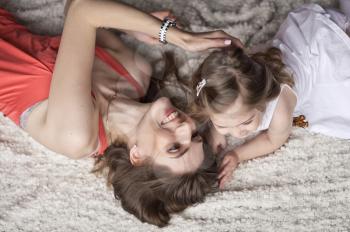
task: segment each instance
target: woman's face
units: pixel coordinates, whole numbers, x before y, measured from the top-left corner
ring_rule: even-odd
[[[142,156],[149,158],[154,166],[161,166],[169,168],[174,174],[182,174],[196,171],[201,165],[204,159],[204,155],[201,137],[198,135],[194,121],[188,116],[173,106],[168,98],[160,98],[154,102],[146,113],[138,126],[136,143],[138,153]]]
[[[235,102],[230,105],[224,112],[220,113],[211,113],[210,118],[215,128],[219,133],[224,135],[228,134],[234,137],[239,138],[244,138],[256,131],[260,123],[262,115],[262,112],[256,108],[251,109],[249,106],[244,105],[240,97],[238,97]]]

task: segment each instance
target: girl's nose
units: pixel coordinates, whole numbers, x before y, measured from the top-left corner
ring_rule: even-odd
[[[248,130],[241,130],[240,132],[240,136],[243,137],[244,137],[248,135]]]

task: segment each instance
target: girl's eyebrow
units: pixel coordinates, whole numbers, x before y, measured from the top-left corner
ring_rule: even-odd
[[[249,121],[253,118],[254,118],[255,114],[253,114],[249,119],[237,125],[238,126],[245,123]]]

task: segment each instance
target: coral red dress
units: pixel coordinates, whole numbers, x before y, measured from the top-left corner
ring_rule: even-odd
[[[18,125],[21,126],[21,115],[36,104],[48,98],[49,94],[50,84],[60,40],[60,36],[51,37],[32,34],[24,26],[17,23],[12,15],[5,10],[0,8],[0,111]],[[141,97],[143,92],[141,87],[123,66],[102,48],[96,47],[96,56],[98,57],[117,72],[121,76],[128,80]],[[99,123],[99,146],[94,155],[103,153],[107,146],[106,137],[101,117]]]

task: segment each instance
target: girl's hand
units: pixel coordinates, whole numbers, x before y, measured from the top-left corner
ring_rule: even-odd
[[[157,38],[148,35],[144,33],[133,31],[128,31],[124,30],[128,35],[132,36],[138,40],[147,44],[153,45],[160,44],[158,36]],[[159,11],[150,13],[150,14],[159,19],[162,20],[167,17],[173,20],[176,20],[176,17],[172,14],[170,10],[167,10],[163,11]]]
[[[229,151],[225,156],[220,166],[218,178],[219,180],[219,188],[222,190],[225,184],[225,183],[232,179],[233,171],[235,170],[239,163],[239,160],[237,155],[235,151]]]
[[[208,137],[208,142],[212,149],[215,155],[221,152],[226,148],[227,144],[226,137],[218,132],[212,124],[210,125],[210,129]]]
[[[185,42],[183,46],[184,49],[188,51],[202,51],[206,50],[210,48],[217,48],[230,46],[231,44],[239,47],[243,48],[243,46],[242,42],[238,39],[232,36],[221,30],[217,31],[210,32],[194,33],[188,33],[188,35],[185,40]]]

